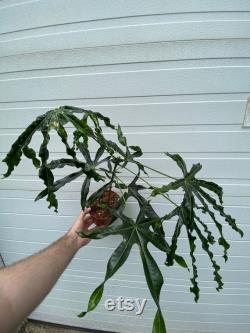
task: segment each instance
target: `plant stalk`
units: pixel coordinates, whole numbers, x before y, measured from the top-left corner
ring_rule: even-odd
[[[161,195],[166,199],[177,207],[179,206],[167,196],[165,194],[161,193],[160,195]],[[150,183],[140,176],[139,175],[139,179],[140,179],[144,182],[151,187],[155,188],[154,189],[157,187],[152,186]],[[124,167],[126,170],[134,174],[134,175],[138,175],[136,173],[126,167]]]

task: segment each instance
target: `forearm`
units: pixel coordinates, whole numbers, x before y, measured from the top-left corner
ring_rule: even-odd
[[[14,331],[20,323],[43,299],[51,289],[69,263],[72,258],[79,248],[74,237],[73,237],[68,233],[62,237],[43,251],[22,261],[8,267],[0,270],[0,316],[1,328],[5,333]]]

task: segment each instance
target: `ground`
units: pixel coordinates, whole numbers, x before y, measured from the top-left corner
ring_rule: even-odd
[[[24,326],[18,333],[79,333],[88,333],[83,331],[73,329],[63,328],[50,325],[47,325],[39,323],[27,322]]]

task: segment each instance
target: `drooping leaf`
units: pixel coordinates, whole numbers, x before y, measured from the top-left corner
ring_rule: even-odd
[[[201,166],[199,163],[193,165],[189,172],[184,160],[177,154],[166,154],[175,161],[183,173],[184,177],[158,188],[154,188],[151,194],[153,196],[160,195],[164,195],[169,192],[174,190],[181,189],[184,193],[183,201],[179,207],[178,213],[179,217],[176,226],[175,231],[172,238],[171,249],[167,256],[166,265],[173,265],[176,251],[177,249],[177,241],[180,235],[181,226],[185,225],[188,234],[193,271],[193,277],[191,280],[193,286],[190,290],[195,293],[195,299],[197,302],[199,295],[199,290],[197,280],[198,275],[194,257],[195,243],[195,236],[193,236],[194,227],[202,246],[208,255],[212,263],[215,279],[218,285],[218,290],[221,289],[222,281],[219,272],[220,268],[217,264],[212,256],[210,246],[216,242],[214,237],[206,225],[196,213],[196,209],[202,209],[203,212],[209,215],[217,228],[221,237],[218,240],[218,244],[222,246],[224,250],[223,258],[227,261],[228,255],[229,244],[224,237],[221,223],[217,219],[209,205],[212,205],[213,209],[219,212],[233,229],[243,235],[242,231],[237,226],[234,219],[229,215],[224,212],[224,207],[217,203],[216,201],[206,190],[218,197],[219,201],[222,202],[222,198],[223,192],[221,187],[215,183],[201,180],[196,178],[196,174],[201,170]],[[202,226],[206,234],[204,236],[198,225],[198,224]],[[196,201],[198,198],[198,204]]]
[[[61,159],[53,160],[47,164],[50,170],[51,169],[62,168],[66,166],[69,166],[79,168],[84,168],[85,170],[85,163],[79,161],[74,159],[70,159],[62,158]]]
[[[75,172],[60,179],[53,183],[53,184],[50,188],[51,191],[54,192],[58,191],[59,189],[68,183],[74,180],[83,174],[84,172],[85,171],[81,170],[77,172]],[[35,201],[36,201],[48,195],[48,188],[46,188],[46,189],[40,192],[35,199]]]
[[[183,268],[185,268],[189,270],[188,266],[185,260],[182,256],[175,254],[174,259],[177,264]]]
[[[86,161],[87,165],[89,165],[89,170],[92,166],[92,162],[91,158],[90,153],[87,146],[86,147],[83,143],[79,143],[78,146],[78,147],[80,151],[84,157]]]
[[[179,154],[175,154],[165,153],[167,156],[174,160],[182,171],[184,176],[188,175],[187,174],[187,169],[186,164],[183,159]]]
[[[94,163],[96,166],[98,162],[105,151],[105,147],[104,146],[100,146],[97,151],[94,159]]]
[[[120,143],[124,146],[127,146],[127,142],[126,138],[123,134],[122,130],[119,124],[118,123],[117,131],[118,139]]]
[[[81,317],[85,316],[90,311],[94,310],[99,303],[101,299],[103,292],[105,282],[112,277],[123,264],[124,264],[128,257],[130,253],[131,249],[133,245],[133,237],[134,233],[129,234],[126,230],[126,228],[121,228],[119,229],[120,233],[124,236],[124,240],[116,249],[111,256],[108,262],[107,267],[105,278],[103,282],[96,288],[90,297],[87,309],[88,310],[82,312],[77,316]],[[113,229],[115,228],[109,227],[109,229]]]
[[[40,161],[36,156],[36,152],[31,148],[26,145],[22,150],[22,151],[25,156],[26,157],[32,160],[33,164],[36,168],[39,168],[40,166]]]
[[[64,127],[59,122],[57,128],[56,127],[57,132],[66,148],[66,153],[74,158],[76,158],[76,150],[75,152],[74,147],[70,147],[69,143],[68,142],[68,136],[66,131]],[[62,115],[61,117],[58,119],[62,119]]]
[[[115,126],[112,124],[111,123],[109,118],[105,116],[98,112],[94,112],[90,110],[83,109],[78,107],[70,106],[63,106],[64,109],[73,112],[86,113],[84,114],[92,115],[97,118],[103,121],[107,127],[112,128],[110,129],[115,129]]]
[[[133,158],[135,157],[139,157],[143,155],[143,153],[140,147],[138,146],[130,145],[129,148],[130,148],[135,152],[132,154]]]
[[[36,118],[36,120],[32,122],[18,138],[12,145],[10,150],[6,156],[3,160],[7,165],[8,169],[6,173],[2,176],[7,177],[12,174],[12,172],[16,166],[20,163],[22,154],[22,149],[26,147],[26,145],[30,142],[32,137],[35,132],[41,128],[47,116],[47,112],[46,114],[40,116]]]
[[[86,177],[85,180],[82,185],[81,194],[81,206],[83,210],[84,210],[86,206],[87,196],[89,192],[90,180],[90,178]]]
[[[196,232],[201,241],[203,250],[207,253],[209,257],[211,262],[214,269],[214,279],[217,283],[217,291],[221,290],[223,287],[222,276],[221,278],[220,271],[220,267],[215,260],[214,257],[213,253],[211,252],[209,242],[206,237],[205,237],[195,223],[194,228],[194,229]]]
[[[139,213],[135,222],[130,218],[121,212],[114,210],[113,212],[116,217],[120,219],[121,223],[98,229],[89,234],[79,231],[78,234],[83,237],[88,237],[94,239],[98,239],[113,235],[121,235],[123,240],[111,257],[109,261],[104,281],[98,286],[92,294],[86,311],[81,312],[79,316],[83,316],[90,311],[92,311],[100,302],[101,298],[94,297],[97,293],[99,295],[103,293],[103,287],[105,282],[114,275],[115,272],[123,265],[127,258],[133,245],[136,244],[139,246],[142,262],[147,283],[152,296],[158,308],[153,325],[153,332],[158,333],[166,332],[165,325],[159,302],[160,302],[160,293],[163,282],[163,277],[156,262],[148,250],[147,245],[149,242],[158,248],[168,252],[168,249],[165,242],[157,241],[156,234],[149,229],[159,222],[163,223],[163,219],[156,218],[154,219],[146,218],[147,207],[141,204]],[[127,194],[127,198],[132,194],[128,192]]]
[[[158,309],[156,313],[153,325],[153,332],[158,333],[166,333],[166,329],[164,321],[159,302],[160,302],[160,293],[163,283],[163,278],[160,270],[157,264],[147,248],[147,242],[143,236],[142,238],[140,234],[141,233],[137,232],[138,244],[140,248],[140,252],[144,270],[144,272],[149,289]]]
[[[49,156],[48,145],[50,138],[47,127],[46,128],[42,130],[43,137],[43,141],[40,147],[39,154],[40,157],[42,162],[41,166],[39,170],[39,177],[43,180],[46,187],[47,196],[47,200],[49,203],[49,208],[54,207],[56,212],[57,212],[58,204],[56,197],[53,190],[54,181],[54,177],[52,171],[48,168],[47,163]]]
[[[195,255],[194,255],[196,247],[195,243],[196,237],[192,235],[192,232],[186,227],[189,244],[190,249],[190,253],[192,264],[192,273],[193,275],[190,280],[192,284],[192,287],[190,287],[190,291],[194,294],[194,299],[196,303],[197,301],[198,303],[200,290],[198,284],[198,270],[197,268]]]

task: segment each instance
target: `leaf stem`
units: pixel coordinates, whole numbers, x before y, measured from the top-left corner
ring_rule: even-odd
[[[123,184],[127,186],[119,177],[115,175],[115,177],[118,181],[117,185],[118,185],[120,192],[122,196],[123,200],[126,206],[126,199],[125,201],[124,196],[121,188],[119,184],[119,181],[123,183]]]
[[[165,194],[161,193],[159,194],[161,195],[166,199],[177,207],[179,206],[167,196]],[[139,175],[139,179],[140,179],[144,182],[151,187],[155,189],[155,187],[150,184],[150,183],[140,176]],[[126,167],[124,167],[126,170],[134,174],[134,175],[138,175],[136,173]]]
[[[144,164],[139,162],[134,162],[134,163],[142,165],[143,167],[151,170],[157,173],[169,178],[174,180],[178,180],[178,178],[171,176],[155,169]]]

